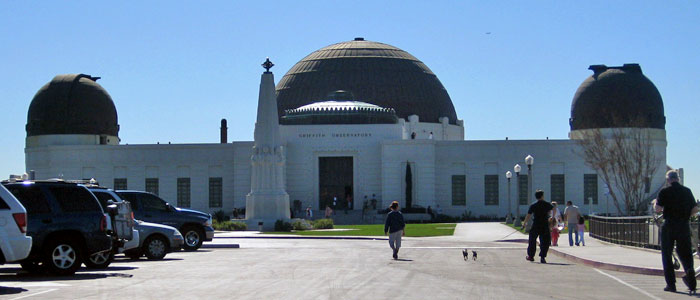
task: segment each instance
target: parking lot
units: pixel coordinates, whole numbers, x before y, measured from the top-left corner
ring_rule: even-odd
[[[0,268],[1,299],[221,299],[235,297],[239,299],[416,299],[493,299],[507,297],[522,299],[536,299],[544,296],[556,299],[688,299],[687,295],[666,293],[662,291],[664,285],[662,277],[619,273],[599,270],[575,264],[555,256],[548,257],[549,264],[529,263],[524,260],[524,243],[462,242],[447,238],[406,238],[398,261],[391,259],[391,253],[385,240],[284,239],[234,238],[221,234],[198,251],[171,253],[162,261],[129,260],[121,256],[104,271],[93,271],[82,268],[72,277],[53,277],[26,274],[16,265],[5,265]],[[460,251],[464,247],[478,251],[478,261],[464,261]]]

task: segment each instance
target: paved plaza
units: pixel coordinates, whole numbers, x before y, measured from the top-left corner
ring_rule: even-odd
[[[683,299],[696,298],[684,294],[663,292],[664,277],[609,270],[602,264],[597,267],[552,253],[545,264],[525,262],[525,244],[517,241],[525,236],[503,225],[495,223],[467,223],[458,225],[453,237],[405,238],[399,260],[391,260],[391,252],[385,239],[360,238],[352,239],[271,237],[250,232],[217,233],[217,237],[198,251],[170,253],[163,261],[132,261],[121,257],[107,269],[102,271],[80,270],[75,276],[62,278],[28,275],[15,264],[4,265],[0,270],[0,298],[5,299],[226,299],[513,299]],[[602,252],[596,247],[619,247],[601,243],[585,247],[556,247],[554,251],[579,251]],[[636,255],[646,255],[660,262],[658,253],[621,247],[627,251],[627,261]],[[478,260],[463,261],[462,248],[478,251]],[[684,290],[679,279],[678,288]],[[619,255],[616,249],[610,255]]]

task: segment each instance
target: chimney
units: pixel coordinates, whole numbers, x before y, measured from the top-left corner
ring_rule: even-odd
[[[225,118],[221,120],[220,135],[220,143],[225,144],[227,143],[227,121]]]

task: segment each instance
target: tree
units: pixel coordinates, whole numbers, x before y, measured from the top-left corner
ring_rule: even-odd
[[[587,129],[578,131],[577,142],[580,147],[579,154],[584,160],[585,164],[595,170],[608,188],[610,195],[617,210],[620,215],[641,215],[646,212],[649,200],[645,196],[650,184],[652,176],[657,170],[658,162],[655,154],[650,130],[646,128],[625,128]]]

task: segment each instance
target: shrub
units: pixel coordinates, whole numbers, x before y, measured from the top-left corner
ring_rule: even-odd
[[[300,231],[312,229],[312,225],[306,220],[304,220],[298,219],[300,220],[295,220],[292,224],[292,226],[293,230],[298,231]]]
[[[215,230],[226,231],[242,231],[247,230],[247,224],[243,222],[239,222],[227,221],[220,222],[216,220],[214,220],[212,226]]]
[[[316,229],[332,229],[334,228],[334,224],[332,219],[320,219],[313,221],[313,228]]]
[[[217,222],[222,222],[226,220],[227,218],[225,217],[227,217],[223,210],[218,210],[212,215],[213,219],[219,221]]]
[[[274,231],[284,232],[288,232],[292,231],[292,224],[289,223],[282,220],[278,220],[275,222],[275,226]]]

